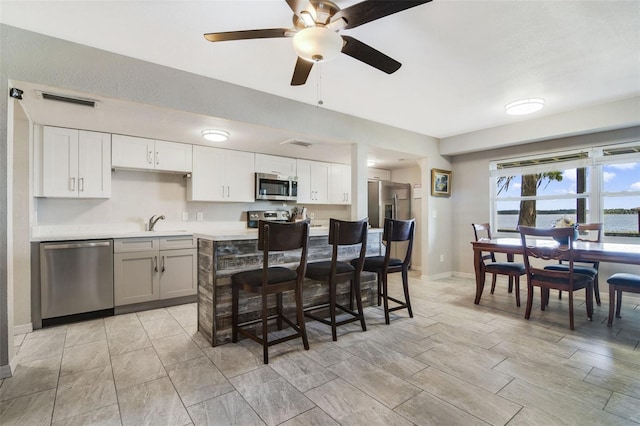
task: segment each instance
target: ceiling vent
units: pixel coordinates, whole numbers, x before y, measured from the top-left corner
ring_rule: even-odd
[[[51,93],[43,92],[39,92],[42,99],[48,100],[68,103],[77,105],[86,106],[93,108],[97,108],[98,102],[92,99],[76,98]]]
[[[289,139],[282,142],[281,143],[282,145],[287,144],[299,146],[306,148],[307,148],[313,145],[313,143],[296,139]]]

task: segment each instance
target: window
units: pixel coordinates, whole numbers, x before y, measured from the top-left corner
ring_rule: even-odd
[[[560,219],[567,218],[579,223],[603,222],[606,236],[640,237],[640,143],[630,144],[545,155],[491,162],[492,227],[499,232],[517,232],[517,225],[551,227]]]

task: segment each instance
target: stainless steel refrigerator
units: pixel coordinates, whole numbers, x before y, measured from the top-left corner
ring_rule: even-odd
[[[368,214],[371,227],[376,228],[382,228],[384,223],[384,219],[388,218],[400,220],[407,220],[411,218],[411,185],[407,183],[400,183],[385,181],[368,181]]]

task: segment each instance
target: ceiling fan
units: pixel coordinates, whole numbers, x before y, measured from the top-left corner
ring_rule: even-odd
[[[374,0],[367,0],[342,9],[329,0],[285,0],[293,12],[293,29],[279,28],[211,33],[203,34],[207,40],[213,42],[267,38],[293,37],[293,45],[298,56],[291,82],[293,86],[304,85],[312,68],[314,63],[327,61],[334,58],[341,52],[388,74],[395,72],[401,67],[401,63],[349,35],[340,35],[338,31],[354,28],[367,23],[431,1],[432,0],[392,0],[388,1]]]

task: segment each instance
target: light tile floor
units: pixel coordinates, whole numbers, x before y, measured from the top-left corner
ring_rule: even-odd
[[[608,300],[604,285],[602,306],[596,307],[593,322],[586,320],[583,294],[576,293],[576,331],[569,331],[567,297],[559,301],[554,295],[546,312],[540,311],[538,302],[529,321],[523,320],[524,306],[519,309],[501,281],[493,296],[486,291],[480,305],[473,305],[474,280],[455,278],[433,281],[411,276],[411,288],[415,317],[409,320],[405,311],[393,312],[391,325],[385,325],[380,307],[366,308],[368,331],[363,333],[355,323],[339,328],[338,342],[332,342],[329,327],[314,322],[308,323],[311,350],[304,351],[300,342],[294,340],[271,348],[269,366],[261,363],[261,348],[251,340],[210,348],[197,332],[195,303],[49,328],[16,337],[19,364],[13,377],[0,382],[0,423],[4,425],[270,425],[471,425],[640,424],[640,298],[625,293],[621,320],[616,318],[613,328],[606,327]],[[398,278],[393,276],[393,291],[398,291]]]

